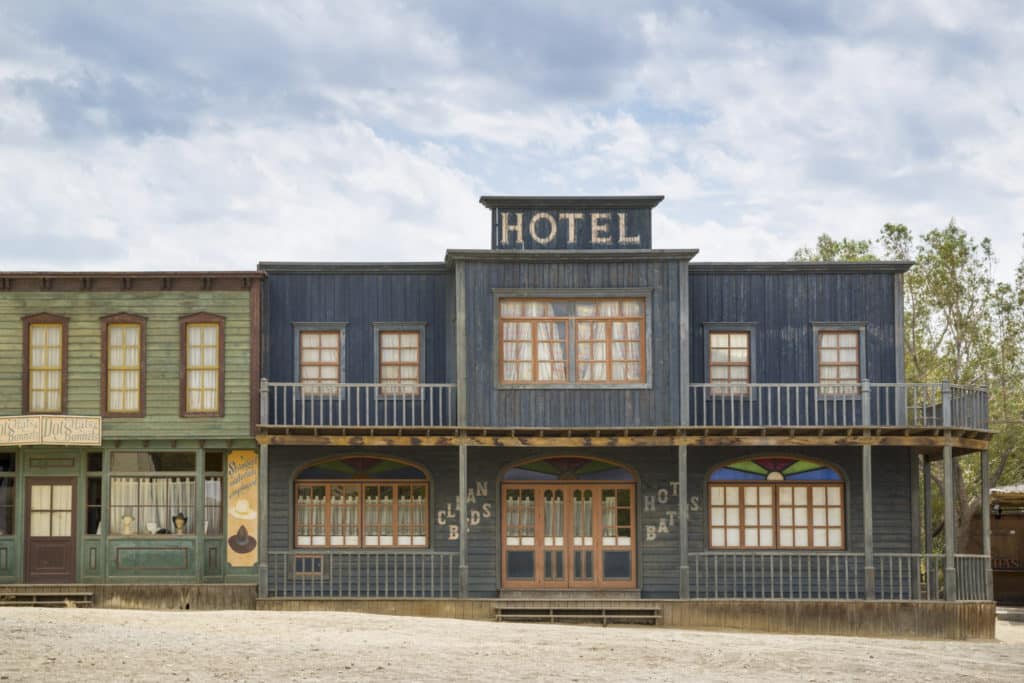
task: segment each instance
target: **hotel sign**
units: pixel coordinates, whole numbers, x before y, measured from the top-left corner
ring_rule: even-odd
[[[102,444],[102,422],[101,417],[53,415],[32,415],[28,416],[16,416],[0,417],[0,445],[35,445],[98,446]]]
[[[651,249],[651,209],[661,201],[662,197],[499,197],[485,196],[479,201],[492,210],[492,250],[596,250],[619,249]]]

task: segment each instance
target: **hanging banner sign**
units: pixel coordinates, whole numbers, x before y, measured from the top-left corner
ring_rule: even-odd
[[[244,450],[228,452],[226,477],[227,489],[227,561],[231,567],[252,567],[256,565],[258,557],[257,549],[260,530],[258,524],[259,459],[257,452]]]
[[[0,445],[57,445],[80,446],[100,446],[102,442],[102,421],[101,417],[54,415],[0,416]]]

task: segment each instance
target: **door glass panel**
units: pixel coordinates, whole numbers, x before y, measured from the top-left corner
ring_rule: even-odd
[[[534,554],[532,550],[526,551],[506,551],[506,575],[508,579],[532,580],[534,577]]]
[[[603,556],[604,578],[620,580],[631,578],[632,553],[629,551],[604,551]]]
[[[544,550],[544,578],[547,580],[560,580],[565,578],[564,567],[564,551],[560,550]]]
[[[573,545],[578,546],[593,546],[593,490],[576,490],[573,494]]]
[[[68,537],[72,535],[72,484],[55,485],[33,484],[31,490],[30,535],[36,537]]]
[[[565,541],[564,536],[564,493],[560,490],[546,490],[544,494],[544,545],[549,547],[554,546],[563,546]]]
[[[533,489],[507,489],[505,496],[505,529],[507,546],[533,546],[535,541],[534,494]]]

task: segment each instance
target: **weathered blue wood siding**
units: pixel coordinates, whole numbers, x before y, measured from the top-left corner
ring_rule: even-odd
[[[343,381],[351,383],[377,383],[374,355],[374,323],[396,322],[426,323],[423,345],[425,383],[440,383],[454,381],[454,370],[449,372],[449,347],[454,344],[450,329],[451,306],[448,302],[451,274],[441,264],[419,267],[396,264],[381,265],[376,273],[370,265],[361,265],[348,270],[342,265],[325,265],[319,272],[306,265],[301,269],[278,268],[265,264],[260,266],[269,273],[265,289],[263,319],[266,352],[262,375],[274,382],[296,382],[295,323],[346,323]]]
[[[603,458],[632,467],[638,473],[636,508],[638,589],[645,598],[673,598],[678,596],[680,520],[671,518],[678,509],[676,454],[675,448],[640,448],[632,449],[589,449],[571,454]],[[422,466],[431,478],[430,550],[456,554],[459,546],[449,527],[458,525],[458,493],[457,450],[452,448],[362,449],[333,449],[294,447],[272,447],[270,451],[269,494],[269,550],[293,550],[293,509],[292,492],[295,473],[306,464],[324,457],[358,453],[397,456]],[[491,598],[500,592],[501,526],[501,472],[512,463],[543,456],[565,455],[565,450],[522,448],[469,448],[468,479],[473,496],[466,499],[471,523],[468,539],[470,596]],[[804,448],[768,449],[691,447],[686,498],[689,513],[688,532],[690,553],[706,551],[706,504],[707,476],[718,466],[735,459],[780,452],[822,460],[838,467],[845,480],[846,552],[863,553],[863,505],[860,449],[856,448]],[[873,452],[874,532],[875,553],[910,553],[913,534],[910,491],[914,460],[909,449],[878,447]],[[722,577],[721,590],[728,591],[742,585],[743,576]]]
[[[466,347],[467,366],[466,393],[468,413],[461,421],[464,425],[481,426],[568,427],[663,425],[678,424],[680,412],[680,278],[685,276],[685,261],[658,259],[589,260],[575,256],[556,261],[516,260],[514,256],[502,261],[466,261],[458,265],[465,269]],[[517,290],[543,297],[545,292],[557,291],[589,296],[588,290],[631,290],[627,295],[650,295],[649,326],[651,333],[647,366],[650,388],[597,388],[585,386],[566,388],[503,388],[498,381],[497,316],[495,290]]]
[[[864,377],[874,382],[897,382],[897,336],[895,307],[896,275],[891,272],[802,272],[780,269],[773,273],[769,265],[758,271],[731,270],[727,264],[691,264],[689,302],[691,345],[690,382],[707,382],[707,361],[705,357],[706,323],[753,323],[754,383],[809,383],[815,381],[816,351],[812,323],[862,322],[866,324]]]

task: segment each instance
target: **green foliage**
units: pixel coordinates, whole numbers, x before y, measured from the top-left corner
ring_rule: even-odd
[[[996,433],[990,444],[992,485],[1024,481],[1024,258],[1019,262],[1014,282],[999,282],[992,274],[995,258],[990,239],[976,240],[951,220],[948,225],[916,237],[906,225],[889,223],[883,227],[877,242],[838,240],[822,234],[815,250],[801,249],[793,257],[802,260],[840,260],[869,253],[877,244],[886,260],[913,260],[917,263],[904,277],[904,297],[906,373],[907,382],[935,382],[948,380],[954,383],[988,386],[990,427]],[[980,507],[980,473],[976,458],[960,458],[954,473],[958,510],[958,535],[963,548],[968,522]],[[939,527],[941,512],[937,506],[933,528]],[[942,475],[937,467],[932,474],[937,478]]]
[[[798,261],[878,261],[877,257],[872,252],[872,240],[855,240],[844,238],[838,241],[826,234],[821,234],[817,239],[816,247],[812,248],[799,248],[794,255],[793,260]]]

